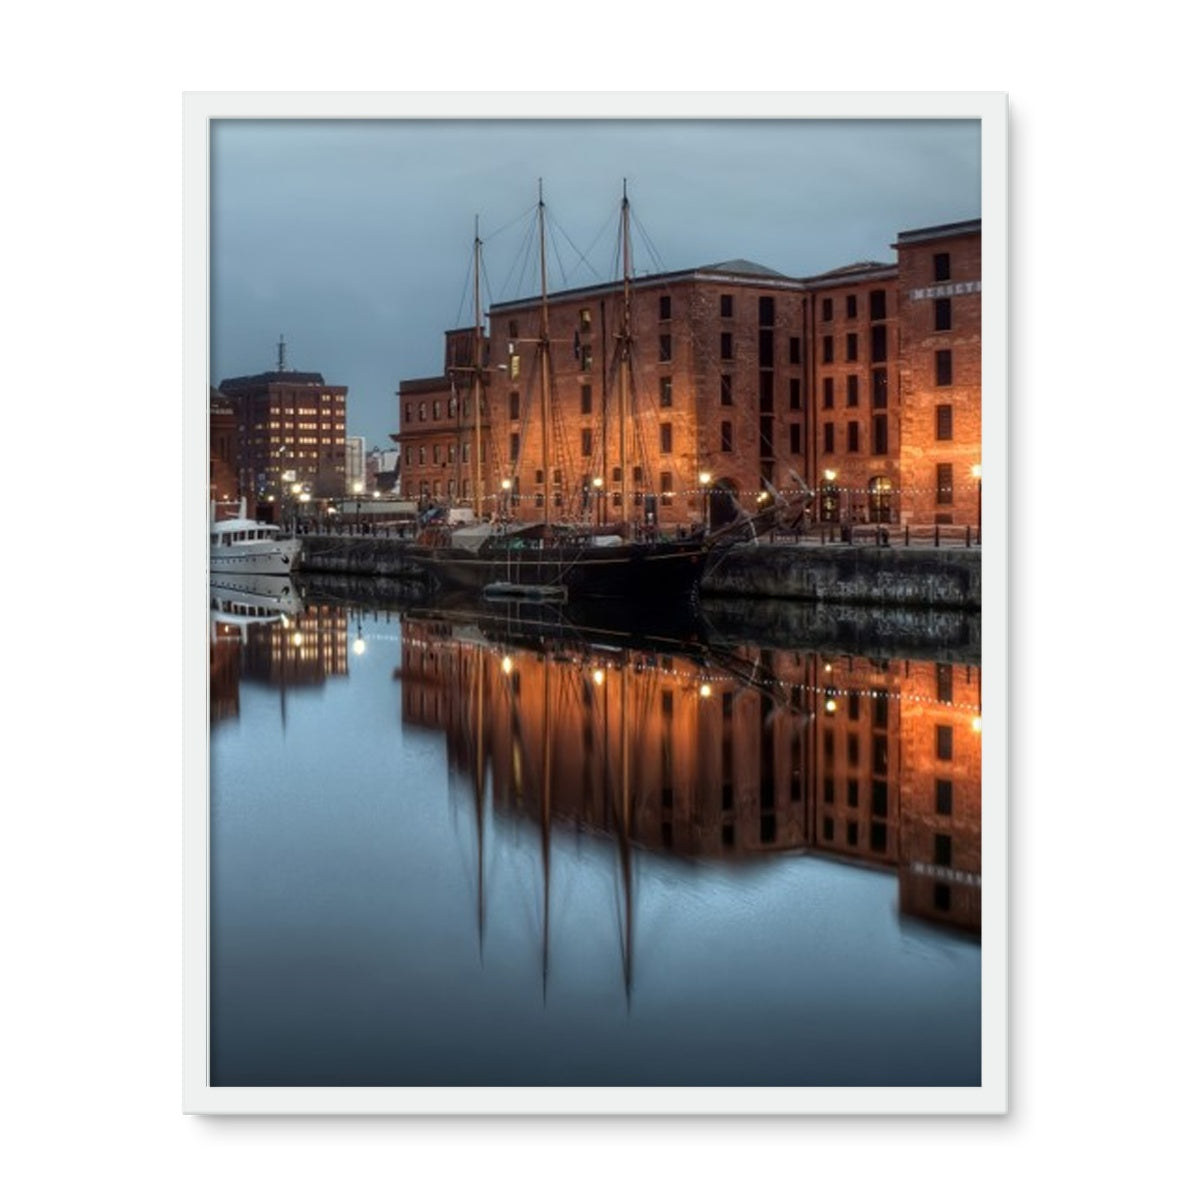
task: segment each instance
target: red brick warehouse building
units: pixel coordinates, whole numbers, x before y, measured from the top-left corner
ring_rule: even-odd
[[[621,478],[621,402],[616,362],[624,308],[623,284],[613,283],[552,293],[543,316],[540,297],[494,304],[477,351],[473,328],[447,333],[443,375],[400,383],[400,492],[413,500],[470,502],[481,485],[484,514],[501,507],[523,519],[580,517],[690,524],[709,518],[716,525],[753,506],[767,485],[792,498],[820,489],[820,502],[810,510],[827,520],[976,524],[975,496],[961,482],[980,458],[980,320],[978,267],[981,224],[977,221],[899,234],[897,264],[865,262],[801,280],[742,260],[636,278],[630,283],[630,381],[624,426],[626,480]],[[925,294],[943,286],[943,255],[954,263],[954,296]],[[481,408],[477,425],[471,405],[477,352]],[[946,299],[952,299],[953,330],[935,327],[944,317]],[[945,349],[952,356],[951,384],[945,383]]]

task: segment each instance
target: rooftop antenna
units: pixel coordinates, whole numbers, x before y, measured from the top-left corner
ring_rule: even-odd
[[[282,373],[287,371],[286,360],[286,347],[283,334],[281,334],[277,349],[278,348],[277,371]]]

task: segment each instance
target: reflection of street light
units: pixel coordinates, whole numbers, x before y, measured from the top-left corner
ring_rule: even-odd
[[[699,475],[699,481],[702,487],[703,493],[703,511],[705,532],[708,533],[710,528],[710,506],[709,502],[710,492],[710,486],[712,479],[711,473],[707,471],[702,471]]]
[[[982,502],[982,468],[981,464],[974,464],[971,468],[971,474],[976,479],[977,485],[977,540],[981,542]]]
[[[501,486],[503,493],[503,507],[506,517],[509,510],[512,485],[512,481],[506,478],[501,481]]]

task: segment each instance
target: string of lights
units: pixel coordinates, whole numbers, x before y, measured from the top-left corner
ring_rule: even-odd
[[[827,708],[828,702],[857,696],[861,699],[903,700],[915,704],[927,704],[972,715],[981,714],[980,704],[941,699],[935,695],[898,689],[796,683],[777,675],[763,674],[755,680],[756,686],[806,694],[819,698]],[[649,670],[659,675],[699,685],[731,685],[740,688],[746,685],[746,681],[731,673],[698,666],[693,670],[686,671],[660,665],[618,663],[601,656],[578,660],[574,665],[585,675],[590,675],[597,686],[601,685],[608,673],[632,666],[643,671]],[[447,642],[403,637],[400,642],[405,649],[433,652],[450,648]],[[513,651],[489,647],[491,656],[500,658],[502,668],[508,663],[506,674],[516,667]]]

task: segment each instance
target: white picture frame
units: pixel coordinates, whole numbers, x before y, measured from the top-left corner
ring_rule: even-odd
[[[184,98],[184,179],[185,325],[183,374],[185,599],[184,882],[184,1112],[211,1114],[958,1114],[995,1115],[1007,1112],[1009,1089],[1008,633],[1008,363],[1008,195],[1007,104],[1003,93],[627,93],[189,93]],[[209,857],[207,671],[207,408],[199,402],[209,386],[209,134],[212,121],[239,118],[439,118],[726,119],[970,119],[981,126],[984,303],[983,414],[984,469],[990,484],[982,501],[989,536],[984,546],[983,662],[984,753],[983,814],[982,1081],[977,1088],[251,1088],[210,1086],[208,1075],[208,909]]]

